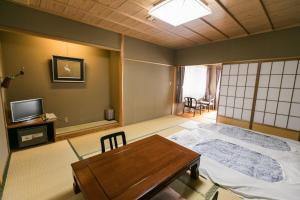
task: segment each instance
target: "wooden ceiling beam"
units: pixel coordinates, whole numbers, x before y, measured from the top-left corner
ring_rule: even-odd
[[[113,20],[109,18],[102,17],[91,14],[87,11],[82,10],[81,13],[82,11],[85,15],[86,16],[93,16],[93,17],[98,19],[107,21],[111,23],[128,29],[131,30],[135,31],[142,34],[149,35],[146,31],[138,29],[133,26],[126,25]],[[65,4],[67,9],[67,7],[71,8],[78,9],[78,8],[74,6],[69,4]],[[63,11],[63,13],[54,13],[56,12],[52,13],[58,15],[65,17],[69,17],[65,15]],[[110,8],[107,9],[112,10],[110,11],[114,12],[114,9]],[[78,21],[80,21],[84,23],[86,22],[82,19]],[[62,4],[64,3],[57,2],[56,3]],[[96,25],[101,27],[101,23],[98,25]],[[107,28],[109,29],[113,31],[112,28]],[[39,9],[43,10],[43,9],[39,7]],[[125,32],[119,32],[122,34]],[[104,6],[105,8],[107,7],[105,6]],[[192,42],[196,43],[193,41],[192,41]],[[101,5],[102,7],[102,4]]]
[[[147,22],[136,17],[128,14],[124,12],[120,11],[117,9],[110,8],[109,6],[102,4],[100,2],[93,0],[94,1],[98,4],[99,4],[104,7],[114,12],[116,12],[127,17],[142,23],[150,26],[158,30],[169,34],[176,35],[176,36],[186,40],[195,44],[198,44],[195,41],[181,35],[174,32],[169,31],[164,29],[162,29],[156,26],[149,22]],[[135,1],[133,1],[133,2],[137,5]],[[141,8],[145,9],[142,7],[141,7]],[[106,20],[108,20],[107,18]],[[141,32],[140,30],[139,32]]]
[[[224,36],[229,39],[230,37],[219,29],[211,24],[211,23],[208,22],[202,18],[201,19],[201,20],[214,29],[218,32],[222,34]],[[213,41],[213,40],[203,34],[200,33],[184,25],[182,26],[189,30],[199,35],[209,41]],[[147,8],[137,1],[135,0],[128,0],[143,8],[147,10],[149,9]],[[160,2],[159,0],[158,2]]]
[[[220,33],[228,39],[231,37],[229,36],[215,26],[213,25],[203,18],[201,18],[202,21],[214,29],[218,32]]]
[[[270,16],[263,1],[264,0],[260,0],[260,3],[262,7],[267,18],[272,30],[276,29],[274,27],[274,25]]]
[[[202,37],[207,40],[207,41],[212,42],[213,40],[198,32],[189,27],[185,26],[187,25],[182,25],[183,27],[196,34]]]
[[[215,0],[216,3],[230,16],[243,30],[249,35],[250,33],[239,21],[225,6],[220,0]]]

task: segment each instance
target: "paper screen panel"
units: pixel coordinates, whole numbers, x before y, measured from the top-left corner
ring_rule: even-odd
[[[230,71],[230,65],[223,65],[222,72],[222,76],[225,75],[229,75]]]
[[[276,118],[275,125],[276,127],[285,128],[287,127],[288,116],[284,115],[277,115]]]
[[[283,75],[282,79],[281,88],[285,88],[289,89],[287,88],[293,89],[294,85],[294,81],[296,76],[294,75]]]
[[[269,100],[278,101],[279,96],[280,88],[269,88],[268,92],[266,93],[268,94],[267,99]]]
[[[235,105],[234,103],[235,107],[236,108],[243,108],[244,99],[242,98],[236,97],[235,100]]]
[[[258,63],[255,62],[253,63],[229,64],[223,65],[222,77],[221,86],[219,108],[219,115],[225,116],[231,118],[243,120],[250,121],[255,87],[256,81],[256,76],[258,67]]]
[[[256,111],[254,115],[254,122],[262,124],[263,123],[264,113],[265,112],[262,112]]]
[[[281,75],[283,73],[284,61],[276,61],[278,62],[274,62],[273,61],[272,66],[271,74],[277,74]]]
[[[245,89],[247,88],[243,87],[237,87],[236,92],[236,97],[238,97],[243,98],[245,95]]]
[[[280,92],[280,96],[279,101],[283,101],[288,102],[291,100],[293,92],[293,89],[281,89]]]
[[[226,115],[224,116],[232,118],[233,116],[233,108],[228,106],[226,108]]]
[[[294,130],[299,130],[299,128],[296,123],[296,122],[300,116],[300,76],[295,74],[299,71],[299,60],[289,60],[287,61],[283,61],[265,62],[261,63],[260,75],[259,80],[256,99],[256,103],[254,117],[254,122],[263,124],[282,128],[286,128]]]
[[[289,111],[290,109],[291,103],[287,102],[279,102],[278,105],[277,110],[277,114],[283,115],[287,115],[285,116],[289,115]]]
[[[255,104],[253,122],[270,126],[282,128],[287,128],[293,130],[300,131],[300,63],[298,59],[288,60],[266,61],[260,63],[259,80],[256,84],[257,72],[259,66],[258,62],[254,62],[235,64],[227,64],[223,65],[222,77],[220,93],[219,114],[220,115],[240,120],[250,121],[254,102]],[[255,101],[252,99],[256,93]]]
[[[219,104],[218,115],[222,116],[225,116],[225,107],[220,105]]]
[[[269,75],[271,71],[271,68],[272,62],[264,62],[261,64],[261,68],[260,73],[261,75],[265,74]]]
[[[297,75],[296,77],[295,88],[298,88],[299,90],[300,86],[300,75]],[[298,71],[299,73],[299,68]]]
[[[287,128],[298,131],[300,131],[300,118],[298,117],[289,117],[288,124]]]
[[[299,103],[300,103],[300,89],[294,89],[293,93],[293,97],[292,102]]]
[[[294,75],[296,74],[297,70],[298,61],[297,60],[293,60],[291,61],[286,61],[285,64],[284,70],[284,74],[289,74]]]
[[[242,117],[242,109],[238,108],[234,108],[234,114],[233,118],[237,119],[241,119]]]

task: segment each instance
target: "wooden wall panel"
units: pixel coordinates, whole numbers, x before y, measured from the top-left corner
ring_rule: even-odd
[[[296,131],[282,128],[274,127],[271,126],[254,123],[253,122],[252,130],[261,132],[273,135],[287,138],[295,140],[300,141],[300,135],[299,131]]]
[[[238,120],[236,119],[220,116],[217,116],[217,121],[218,123],[222,123],[231,125],[240,127],[249,129],[250,123],[249,121]]]

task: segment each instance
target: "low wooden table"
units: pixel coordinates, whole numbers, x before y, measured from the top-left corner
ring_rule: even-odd
[[[89,200],[121,200],[144,199],[149,199],[189,169],[191,169],[191,177],[198,178],[199,174],[198,169],[200,162],[200,155],[188,149],[158,135],[155,135],[119,148],[72,164],[74,179],[74,183],[73,187],[75,193],[82,192],[84,197]]]

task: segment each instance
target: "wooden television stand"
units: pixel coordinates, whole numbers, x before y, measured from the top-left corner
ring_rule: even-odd
[[[55,119],[49,120],[44,120],[41,118],[38,118],[27,121],[21,122],[9,122],[7,125],[8,135],[10,147],[11,150],[19,149],[20,148],[18,142],[18,130],[23,130],[36,127],[41,127],[43,126],[47,128],[47,142],[55,142]]]

